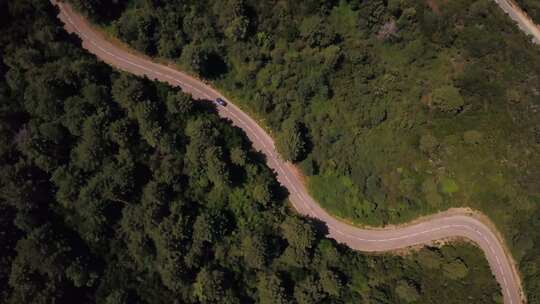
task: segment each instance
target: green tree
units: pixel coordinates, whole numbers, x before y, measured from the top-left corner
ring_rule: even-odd
[[[137,120],[141,136],[147,141],[149,145],[153,147],[157,147],[162,133],[162,127],[158,119],[160,110],[159,109],[155,102],[147,100],[136,105],[134,110],[134,114]]]
[[[102,163],[106,155],[110,154],[111,148],[110,143],[107,139],[106,132],[108,128],[109,118],[105,116],[102,112],[101,114],[95,114],[87,118],[83,123],[82,134],[81,138],[77,146],[74,150],[75,156],[74,165],[84,170],[89,171],[96,170]]]
[[[289,298],[284,287],[281,279],[275,274],[271,273],[272,274],[264,274],[260,275],[257,285],[258,299],[261,304],[285,304],[290,303]]]
[[[418,302],[444,299],[450,304],[468,302],[489,303],[501,293],[478,249],[463,244],[440,256],[431,268],[408,257],[378,256],[366,257],[321,237],[306,218],[288,219],[294,215],[278,190],[273,173],[256,154],[236,149],[249,141],[205,106],[190,109],[194,101],[163,84],[117,72],[90,55],[63,31],[49,2],[37,0],[0,1],[0,147],[0,298],[10,303],[73,303],[73,297],[95,303],[170,302],[266,303],[363,301],[368,302],[404,301],[392,289],[401,279],[422,290]],[[313,174],[335,174],[338,181],[355,182],[342,210],[376,215],[385,221],[391,219],[388,207],[403,208],[398,193],[415,194],[408,180],[427,181],[426,173],[438,170],[410,151],[411,145],[427,128],[457,147],[444,150],[466,163],[459,145],[459,131],[489,128],[488,121],[501,121],[500,134],[518,134],[511,138],[523,164],[535,164],[534,153],[518,153],[522,147],[534,152],[515,130],[531,130],[535,116],[530,114],[530,82],[535,79],[535,56],[513,32],[505,32],[505,42],[481,58],[469,55],[470,42],[462,37],[470,26],[494,32],[506,23],[498,23],[501,14],[484,14],[489,8],[479,1],[440,4],[441,16],[414,1],[277,1],[134,1],[122,11],[122,20],[109,20],[115,35],[121,26],[123,40],[140,49],[176,60],[187,43],[207,51],[204,73],[213,73],[222,61],[231,66],[216,83],[238,93],[275,130],[292,121],[299,123],[305,150],[309,150]],[[427,90],[456,77],[467,106],[465,115],[443,115],[419,110],[419,95],[425,104],[433,105]],[[520,259],[529,300],[534,303],[538,287],[534,232],[514,241],[524,252]],[[470,274],[457,281],[440,275],[441,267],[457,258],[470,267]],[[382,26],[396,20],[401,41],[372,41]],[[225,33],[231,22],[242,15],[250,20],[246,36],[240,42],[226,37],[243,36],[243,30]],[[528,208],[514,228],[535,231],[534,210]],[[463,178],[442,152],[436,163],[457,179]],[[418,29],[427,15],[435,23],[430,39],[423,39]],[[126,1],[92,1],[98,15]],[[522,96],[519,104],[505,105],[506,87],[515,88]],[[410,217],[420,205],[412,196],[410,209],[391,209]],[[472,65],[479,71],[465,86],[460,80]],[[535,185],[533,165],[518,183]],[[476,196],[462,187],[463,195],[494,200],[503,193]],[[423,193],[427,199],[438,186],[433,180]],[[516,189],[528,206],[532,192]],[[419,168],[413,175],[401,168],[404,162]],[[393,56],[398,49],[406,49],[407,58]],[[490,132],[490,142],[499,143],[498,132]],[[412,41],[423,41],[423,51],[419,53]],[[231,181],[219,186],[221,175],[228,175]],[[430,207],[441,208],[453,197],[441,202]],[[251,39],[251,29],[260,33]],[[158,125],[160,135],[151,134]],[[455,292],[468,285],[467,292]],[[489,64],[496,58],[502,64]],[[461,27],[452,27],[457,19]],[[415,64],[409,64],[414,52]]]
[[[157,47],[159,56],[172,59],[178,58],[182,51],[183,46],[187,44],[187,38],[183,30],[182,15],[176,11],[170,10],[165,15],[158,19],[159,24],[158,41],[158,45]]]
[[[267,181],[263,179],[259,179],[253,187],[253,189],[252,194],[254,199],[258,202],[266,206],[272,201],[273,197],[271,189],[271,186],[268,181]]]
[[[227,186],[230,182],[229,172],[227,164],[223,159],[223,153],[220,147],[211,147],[206,150],[205,157],[207,169],[208,178],[216,185],[222,187]]]
[[[232,163],[240,166],[244,166],[246,163],[247,158],[247,154],[245,150],[243,148],[239,147],[235,147],[230,150],[230,158]]]
[[[249,19],[243,16],[239,16],[241,17],[237,17],[231,21],[229,25],[225,30],[226,36],[234,41],[238,41],[243,40],[246,38],[248,31],[249,23]]]
[[[300,26],[300,34],[306,41],[310,47],[325,47],[331,45],[336,39],[336,35],[330,27],[326,26],[319,16],[312,16],[304,19]]]
[[[401,299],[407,303],[413,302],[419,299],[420,295],[417,287],[413,284],[405,280],[400,280],[397,284],[397,286],[395,290],[397,294]]]
[[[450,85],[446,85],[438,88],[433,91],[432,96],[433,106],[443,112],[455,114],[460,112],[464,105],[464,101],[458,89]]]
[[[434,249],[428,248],[430,249],[425,249],[418,252],[417,259],[420,264],[424,267],[428,268],[429,269],[439,269],[441,265],[443,260],[442,257],[436,249]]]
[[[218,270],[211,270],[204,267],[197,275],[193,291],[196,298],[202,303],[238,303],[238,299],[233,295],[231,290],[226,288],[225,274]]]
[[[321,287],[318,281],[313,277],[309,276],[295,286],[294,293],[295,298],[299,304],[319,303],[322,302],[325,297],[321,290]]]
[[[283,235],[287,241],[290,246],[297,248],[303,249],[307,248],[308,249],[312,248],[314,244],[316,239],[316,235],[314,230],[310,223],[306,220],[299,217],[295,217],[291,216],[286,218],[284,222],[281,224],[281,228]]]
[[[210,58],[210,54],[208,50],[201,46],[197,44],[188,44],[184,49],[182,53],[181,60],[182,63],[191,69],[200,76],[204,76],[208,74],[210,66],[209,67]]]
[[[306,149],[306,143],[304,138],[304,134],[301,131],[299,123],[294,121],[288,121],[283,124],[282,129],[277,138],[277,146],[280,153],[286,160],[294,162],[300,161],[305,155]]]
[[[122,108],[128,110],[128,114],[130,114],[130,118],[134,118],[133,112],[136,104],[146,99],[149,95],[148,88],[145,84],[143,80],[135,78],[131,75],[123,73],[113,81],[112,89],[112,93],[114,100],[120,104]]]
[[[433,153],[438,148],[439,144],[437,138],[430,134],[425,134],[421,136],[419,144],[419,147],[421,151],[429,155]]]
[[[133,45],[139,51],[155,54],[157,48],[156,43],[156,37],[155,37],[157,25],[157,21],[153,15],[152,15],[150,10],[138,9],[138,10],[124,14],[120,17],[115,25],[119,35]]]
[[[242,241],[242,250],[244,258],[247,264],[251,267],[258,269],[262,269],[265,267],[268,260],[268,253],[270,249],[266,243],[264,237],[259,235],[249,235],[244,237]]]
[[[187,114],[191,112],[194,106],[193,101],[190,96],[186,94],[179,91],[179,92],[169,94],[167,98],[167,109],[170,113],[177,114]]]
[[[322,271],[319,276],[320,276],[320,283],[323,291],[329,295],[331,296],[338,297],[340,296],[342,288],[343,288],[343,283],[341,279],[334,271],[330,270],[327,269]]]
[[[121,147],[127,147],[130,139],[134,137],[133,130],[135,127],[133,123],[128,119],[123,119],[117,120],[111,123],[110,127],[108,131],[110,140],[115,143]]]
[[[220,210],[214,210],[216,211],[201,214],[197,217],[193,226],[193,238],[194,242],[213,242],[217,240],[228,232],[228,224],[226,219],[223,214],[218,211]]]
[[[68,267],[66,270],[66,275],[73,283],[77,287],[92,287],[95,283],[95,282],[98,277],[97,273],[89,272],[90,267],[87,262],[79,257],[74,260]]]
[[[449,278],[455,280],[462,279],[467,276],[469,270],[467,266],[463,261],[459,259],[455,259],[455,260],[445,264],[443,264],[443,274]]]
[[[465,132],[464,131],[463,138],[465,142],[466,143],[470,145],[477,145],[482,143],[483,139],[483,135],[480,131],[474,130],[470,130]]]

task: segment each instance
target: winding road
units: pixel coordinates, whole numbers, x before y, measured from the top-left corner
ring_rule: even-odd
[[[268,164],[276,173],[279,182],[289,190],[291,203],[298,212],[326,223],[329,231],[329,237],[356,250],[367,252],[380,252],[396,250],[414,246],[429,244],[439,240],[454,238],[465,238],[475,243],[483,250],[493,273],[500,286],[506,304],[516,304],[525,302],[520,279],[514,261],[505,246],[504,241],[492,223],[484,216],[466,209],[453,209],[414,221],[406,225],[389,228],[359,228],[343,222],[333,217],[319,206],[309,194],[292,164],[284,161],[277,152],[272,138],[251,118],[230,101],[226,107],[218,106],[219,115],[230,120],[234,125],[242,128],[253,143],[253,147],[266,155]],[[70,5],[50,0],[60,8],[59,18],[64,22],[66,30],[81,37],[83,47],[105,62],[121,70],[165,82],[181,88],[198,99],[213,100],[219,97],[228,100],[209,85],[182,72],[162,64],[155,63],[145,56],[110,42],[98,31],[92,28],[86,20],[73,10]],[[497,3],[508,3],[507,0],[496,0]]]

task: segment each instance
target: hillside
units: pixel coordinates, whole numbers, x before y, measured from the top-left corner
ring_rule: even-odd
[[[128,6],[118,6],[104,14],[99,3],[71,0],[108,31],[143,53],[177,62],[181,67],[212,81],[260,119],[275,135],[282,154],[298,164],[315,196],[323,207],[338,216],[359,224],[380,225],[406,222],[419,216],[458,206],[468,206],[486,213],[504,234],[520,265],[530,302],[540,301],[540,276],[538,254],[540,250],[539,218],[540,214],[540,104],[539,91],[540,53],[492,1],[422,1],[280,1],[172,1],[166,2],[131,1]]]
[[[79,40],[63,31],[52,5],[40,0],[0,2],[0,78],[0,249],[0,298],[2,303],[333,303],[369,302],[386,303],[438,303],[443,299],[448,303],[491,303],[500,301],[500,292],[479,250],[467,244],[420,250],[404,257],[387,255],[369,256],[356,253],[325,238],[317,223],[294,215],[286,206],[284,194],[259,155],[252,150],[242,132],[218,117],[212,105],[194,102],[191,97],[166,85],[114,71],[82,49]]]

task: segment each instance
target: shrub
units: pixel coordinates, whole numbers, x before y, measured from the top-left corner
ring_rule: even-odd
[[[469,130],[471,131],[466,131],[463,136],[465,143],[472,145],[476,145],[481,143],[483,139],[483,135],[481,132],[474,130]]]
[[[434,90],[432,96],[432,100],[433,104],[436,108],[442,112],[449,113],[459,113],[462,109],[464,105],[464,101],[458,89],[453,86],[447,85]]]

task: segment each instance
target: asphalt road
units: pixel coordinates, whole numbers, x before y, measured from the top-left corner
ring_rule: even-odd
[[[523,32],[532,37],[532,41],[537,44],[540,44],[540,27],[532,21],[532,19],[512,0],[494,0],[509,17],[516,22],[518,26]]]
[[[155,62],[124,47],[111,43],[89,25],[85,19],[73,11],[70,5],[59,3],[55,0],[50,0],[60,8],[59,18],[65,23],[66,30],[79,36],[83,42],[83,47],[105,62],[121,70],[165,82],[181,88],[198,99],[213,100],[220,97],[228,102],[227,107],[217,106],[219,115],[230,120],[234,125],[242,128],[253,143],[253,147],[266,155],[268,164],[276,173],[279,181],[290,193],[290,200],[295,209],[301,214],[319,219],[327,225],[330,237],[356,250],[367,252],[378,252],[393,251],[413,246],[429,244],[439,240],[458,238],[465,238],[477,244],[484,252],[494,275],[501,287],[505,304],[515,304],[525,302],[519,276],[512,258],[506,249],[502,238],[494,226],[482,215],[463,209],[454,209],[431,216],[423,218],[403,226],[388,228],[359,228],[338,220],[323,210],[309,194],[295,168],[289,163],[284,161],[277,153],[272,138],[252,119],[217,91],[204,83],[182,72]]]

